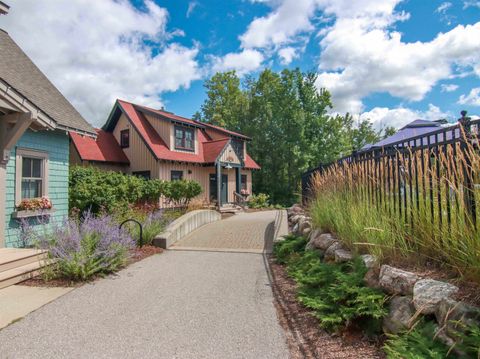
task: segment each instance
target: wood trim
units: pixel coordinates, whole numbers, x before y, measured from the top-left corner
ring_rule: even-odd
[[[49,156],[47,152],[24,148],[17,148],[16,151],[15,176],[15,205],[19,204],[22,201],[21,194],[22,164],[23,164],[22,157],[28,157],[42,159],[42,179],[43,177],[42,186],[42,196],[48,197],[49,165]]]

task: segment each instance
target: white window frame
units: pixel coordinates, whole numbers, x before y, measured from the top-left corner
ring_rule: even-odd
[[[42,161],[41,171],[42,179],[42,197],[48,197],[48,167],[49,157],[47,152],[39,151],[31,149],[17,148],[16,151],[16,172],[15,176],[16,180],[15,185],[15,201],[17,206],[22,200],[21,196],[22,194],[21,190],[22,178],[23,157],[41,159]]]

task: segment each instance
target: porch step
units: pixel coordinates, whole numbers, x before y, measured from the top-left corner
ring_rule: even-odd
[[[7,248],[0,251],[0,273],[23,265],[40,261],[41,259],[45,259],[47,254],[46,252],[40,250],[28,249],[11,249]]]
[[[26,249],[0,249],[0,289],[26,280],[39,274],[40,270],[45,264],[47,253],[43,251]]]
[[[243,212],[243,208],[239,206],[230,204],[229,205],[225,205],[220,208],[220,213],[231,213],[235,214],[241,212]]]
[[[2,272],[0,272],[0,289],[19,283],[28,279],[32,278],[40,273],[40,269],[44,266],[39,262],[34,262],[36,263],[31,263]]]

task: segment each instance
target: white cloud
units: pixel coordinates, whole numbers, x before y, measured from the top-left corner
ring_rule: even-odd
[[[458,101],[459,104],[466,105],[480,106],[480,87],[476,87],[478,88],[473,88],[468,95],[461,95]]]
[[[280,49],[278,52],[279,57],[281,58],[281,62],[283,65],[287,65],[291,63],[295,58],[298,58],[299,54],[296,48],[292,47],[287,47]]]
[[[353,17],[346,17],[340,12],[334,25],[321,41],[322,50],[320,60],[318,86],[325,87],[331,91],[336,111],[362,112],[363,108],[362,99],[372,93],[388,93],[393,96],[412,101],[420,101],[441,79],[448,79],[453,73],[452,66],[480,68],[480,23],[464,26],[460,25],[445,34],[439,33],[436,38],[428,42],[403,42],[401,33],[389,30],[395,22],[407,18],[407,14],[395,14],[393,6],[385,9],[385,13],[379,12]]]
[[[448,9],[451,8],[452,4],[451,2],[443,2],[436,10],[437,13],[440,13],[445,14]]]
[[[230,53],[222,57],[217,57],[213,58],[213,66],[212,68],[214,72],[220,71],[224,71],[235,70],[240,76],[253,71],[257,70],[262,64],[264,57],[260,51],[250,49],[246,49],[238,53]]]
[[[465,9],[471,7],[475,7],[480,8],[480,1],[474,0],[468,0],[463,2],[463,9]]]
[[[192,13],[193,13],[194,9],[198,6],[198,2],[194,1],[190,1],[188,4],[188,6],[186,14],[186,18],[189,18]]]
[[[274,10],[264,17],[257,18],[250,23],[246,32],[239,37],[243,48],[265,48],[276,47],[294,42],[295,37],[303,33],[312,31],[314,28],[310,21],[310,17],[314,14],[315,8],[315,0],[284,0]],[[278,5],[275,1],[271,4]]]
[[[420,119],[433,121],[445,118],[453,118],[452,113],[441,111],[439,107],[429,104],[429,107],[427,111],[416,111],[408,108],[402,107],[392,109],[385,107],[376,107],[367,112],[362,113],[358,118],[363,119],[370,119],[376,129],[381,129],[387,126],[392,126],[398,129],[415,120]]]
[[[441,84],[441,92],[451,92],[456,91],[459,87],[458,85],[454,84]]]
[[[318,86],[327,88],[332,94],[335,110],[341,112],[360,112],[364,109],[363,98],[373,93],[388,93],[393,96],[411,101],[420,101],[439,81],[452,78],[460,72],[465,73],[473,73],[480,76],[480,22],[465,26],[459,25],[448,32],[439,34],[430,41],[404,42],[401,34],[394,29],[397,22],[409,20],[410,14],[394,10],[403,0],[272,0],[265,3],[273,8],[268,14],[251,22],[244,34],[240,36],[242,48],[254,48],[268,55],[273,51],[277,53],[283,63],[287,65],[290,59],[286,54],[301,53],[307,39],[315,32],[320,39],[321,51],[319,55]],[[451,6],[450,2],[445,2],[437,9],[444,14]],[[319,19],[330,19],[329,25],[318,28]],[[474,6],[476,2],[470,0],[467,6]]]
[[[192,80],[201,78],[196,58],[198,51],[197,46],[186,47],[171,41],[174,37],[182,34],[181,29],[171,33],[167,31],[168,12],[151,1],[145,1],[145,11],[136,10],[128,0],[110,0],[94,1],[82,0],[60,1],[51,0],[47,1],[25,0],[12,4],[9,15],[2,17],[3,27],[82,114],[89,121],[98,126],[103,124],[115,99],[121,98],[159,107],[162,101],[160,94],[167,91],[174,91],[182,87],[188,88]]]

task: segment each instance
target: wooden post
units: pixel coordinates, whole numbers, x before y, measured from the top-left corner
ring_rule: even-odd
[[[237,167],[235,168],[236,178],[236,191],[239,195],[241,191],[241,172],[239,167]]]
[[[216,169],[217,187],[217,200],[218,208],[220,209],[222,205],[221,192],[221,184],[222,180],[221,171],[221,164],[219,160],[216,165]]]

